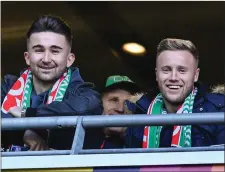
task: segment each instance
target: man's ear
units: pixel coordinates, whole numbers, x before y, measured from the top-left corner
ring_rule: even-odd
[[[197,82],[199,77],[200,69],[201,68],[197,68],[195,72],[194,81],[195,82]]]
[[[75,59],[75,55],[72,53],[71,52],[68,56],[67,61],[67,67],[69,67],[74,63]]]
[[[30,64],[30,60],[29,53],[28,52],[24,52],[24,57],[27,65],[29,66]]]

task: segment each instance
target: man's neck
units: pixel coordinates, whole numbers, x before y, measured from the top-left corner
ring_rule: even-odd
[[[165,100],[166,101],[164,101],[167,112],[168,113],[176,113],[180,105],[176,104],[175,105],[170,103]]]
[[[39,80],[35,77],[33,77],[33,84],[36,94],[38,95],[44,92],[45,92],[51,88],[53,88],[51,87],[55,84],[51,82],[44,82]]]

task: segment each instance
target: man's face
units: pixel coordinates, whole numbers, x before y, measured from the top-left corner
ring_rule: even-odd
[[[66,68],[71,66],[75,59],[75,58],[74,54],[70,53],[71,48],[65,37],[63,35],[51,32],[40,32],[38,33],[33,33],[30,37],[27,43],[28,52],[25,52],[24,55],[27,65],[29,65],[35,79],[44,82],[54,82],[65,72]]]
[[[127,100],[133,95],[127,91],[119,89],[117,89],[110,92],[104,93],[104,94],[102,98],[103,106],[104,110],[104,114],[107,115],[120,114],[124,114],[125,112],[124,106],[125,100]]]
[[[192,91],[194,84],[198,79],[199,73],[199,68],[197,68],[197,63],[192,54],[187,51],[170,51],[166,50],[168,51],[164,51],[158,56],[156,64],[156,80],[158,83],[159,88],[164,98],[168,103],[176,105],[181,104],[190,93]]]

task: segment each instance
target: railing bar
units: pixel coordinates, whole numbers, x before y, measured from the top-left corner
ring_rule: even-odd
[[[21,130],[29,128],[30,129],[49,129],[54,128],[73,127],[77,125],[77,118],[79,117],[75,116],[71,117],[72,116],[63,116],[59,117],[38,117],[20,118],[3,118],[1,119],[2,121],[1,129],[4,130]]]
[[[83,116],[80,116],[78,119],[77,127],[76,128],[73,141],[71,150],[70,154],[73,155],[73,154],[77,154],[82,150],[84,142],[85,132],[84,127],[83,129],[82,122]]]
[[[152,125],[150,126],[165,125],[183,125],[192,124],[190,125],[199,124],[223,124],[225,123],[224,119],[224,113],[220,113],[216,112],[218,113],[206,113],[184,114],[180,115],[176,114],[158,115],[137,115],[139,114],[131,115],[127,115],[121,116],[121,115],[99,116],[88,116],[84,117],[83,122],[83,126],[86,127],[108,127],[137,126]]]
[[[152,149],[135,148],[115,149],[92,149],[82,150],[78,153],[81,154],[107,154],[126,153],[154,153],[173,152],[182,152],[209,151],[223,151],[225,150],[224,146],[219,146],[215,147],[199,147],[179,148],[150,148]],[[2,157],[15,156],[34,156],[53,155],[69,155],[71,152],[71,150],[51,150],[49,151],[31,151],[11,152],[2,152]]]
[[[68,155],[70,154],[70,150],[52,150],[48,151],[29,151],[13,152],[2,152],[1,155],[2,157],[17,156],[36,156],[51,155]]]
[[[219,146],[221,147],[199,147],[181,148],[150,148],[152,149],[135,148],[115,149],[100,149],[102,150],[96,149],[83,150],[78,154],[110,154],[127,153],[160,153],[177,152],[187,152],[204,151],[225,151],[224,146]]]
[[[225,124],[224,117],[224,113],[222,112],[216,113],[205,113],[185,114],[179,115],[175,114],[161,115],[123,115],[125,116],[118,115],[102,116],[104,115],[88,116],[83,116],[83,121],[82,123],[84,127],[104,127],[129,126],[160,125],[183,125],[192,124],[190,125],[199,124],[210,124],[208,125],[217,124]],[[21,118],[15,118],[9,119],[3,118],[2,121],[2,127],[1,125],[2,130],[10,130],[31,128],[46,128],[69,127],[77,125],[77,116],[61,116],[59,117],[43,117]]]

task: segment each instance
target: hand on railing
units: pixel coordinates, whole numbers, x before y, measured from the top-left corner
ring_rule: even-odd
[[[12,107],[10,108],[8,113],[14,116],[15,117],[21,117],[22,108],[17,106]]]

